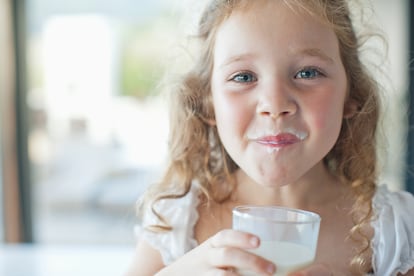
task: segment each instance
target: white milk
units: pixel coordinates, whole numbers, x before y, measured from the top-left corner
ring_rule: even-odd
[[[308,265],[312,263],[314,259],[314,253],[308,248],[304,246],[288,242],[272,241],[263,241],[259,248],[250,251],[265,258],[273,262],[277,267],[277,272],[274,276],[282,276],[286,275],[290,272],[297,270]],[[243,276],[254,276],[254,272],[240,271]]]

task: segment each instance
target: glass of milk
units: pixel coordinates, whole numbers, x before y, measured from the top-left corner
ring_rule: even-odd
[[[251,233],[256,235],[260,238],[261,242],[259,247],[251,251],[273,262],[277,267],[277,276],[281,276],[297,270],[310,264],[314,261],[317,245],[321,217],[318,214],[308,211],[276,206],[256,206],[244,205],[233,208],[233,229]],[[256,275],[251,272],[245,271],[238,271],[244,276],[249,276]]]

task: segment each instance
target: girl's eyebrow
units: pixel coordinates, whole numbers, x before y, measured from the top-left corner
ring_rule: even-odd
[[[254,57],[255,55],[251,53],[246,53],[244,54],[240,54],[231,56],[223,61],[219,66],[220,68],[223,67],[227,66],[230,64],[241,61],[248,59],[250,59]]]
[[[330,64],[334,64],[334,60],[322,51],[321,49],[317,48],[306,48],[304,49],[299,51],[299,54],[306,56],[310,56],[319,58]]]
[[[292,51],[292,53],[297,53],[302,56],[310,56],[319,58],[324,61],[330,64],[334,64],[334,60],[322,51],[321,49],[317,48],[307,48],[296,51]],[[219,66],[219,68],[221,68],[229,65],[233,63],[243,61],[245,60],[254,58],[256,55],[252,53],[241,53],[243,54],[239,54],[231,56],[223,61]]]

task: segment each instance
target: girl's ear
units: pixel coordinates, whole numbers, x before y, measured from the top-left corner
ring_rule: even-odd
[[[215,119],[204,119],[202,120],[210,126],[216,126],[216,122]]]
[[[207,117],[203,116],[201,114],[198,116],[200,120],[210,126],[216,126],[216,122],[214,117],[212,118]]]
[[[348,100],[345,104],[344,109],[343,118],[348,119],[353,117],[358,111],[358,105],[356,101],[354,100]]]

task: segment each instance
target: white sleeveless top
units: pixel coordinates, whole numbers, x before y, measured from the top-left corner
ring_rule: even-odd
[[[375,232],[372,242],[373,257],[372,262],[374,271],[374,275],[383,276],[393,276],[399,273],[403,274],[414,267],[414,198],[412,194],[402,191],[393,192],[388,190],[386,186],[379,186],[373,199],[374,218],[372,222],[372,226]],[[138,238],[144,239],[156,249],[159,251],[163,259],[164,264],[168,265],[173,262],[198,245],[194,237],[194,227],[198,219],[197,205],[200,203],[198,198],[200,191],[197,185],[193,185],[190,191],[185,197],[178,199],[170,199],[162,200],[157,203],[155,208],[168,220],[174,230],[164,233],[155,233],[144,230],[144,226],[158,223],[158,219],[149,211],[144,216],[143,222],[135,227],[135,231]]]

